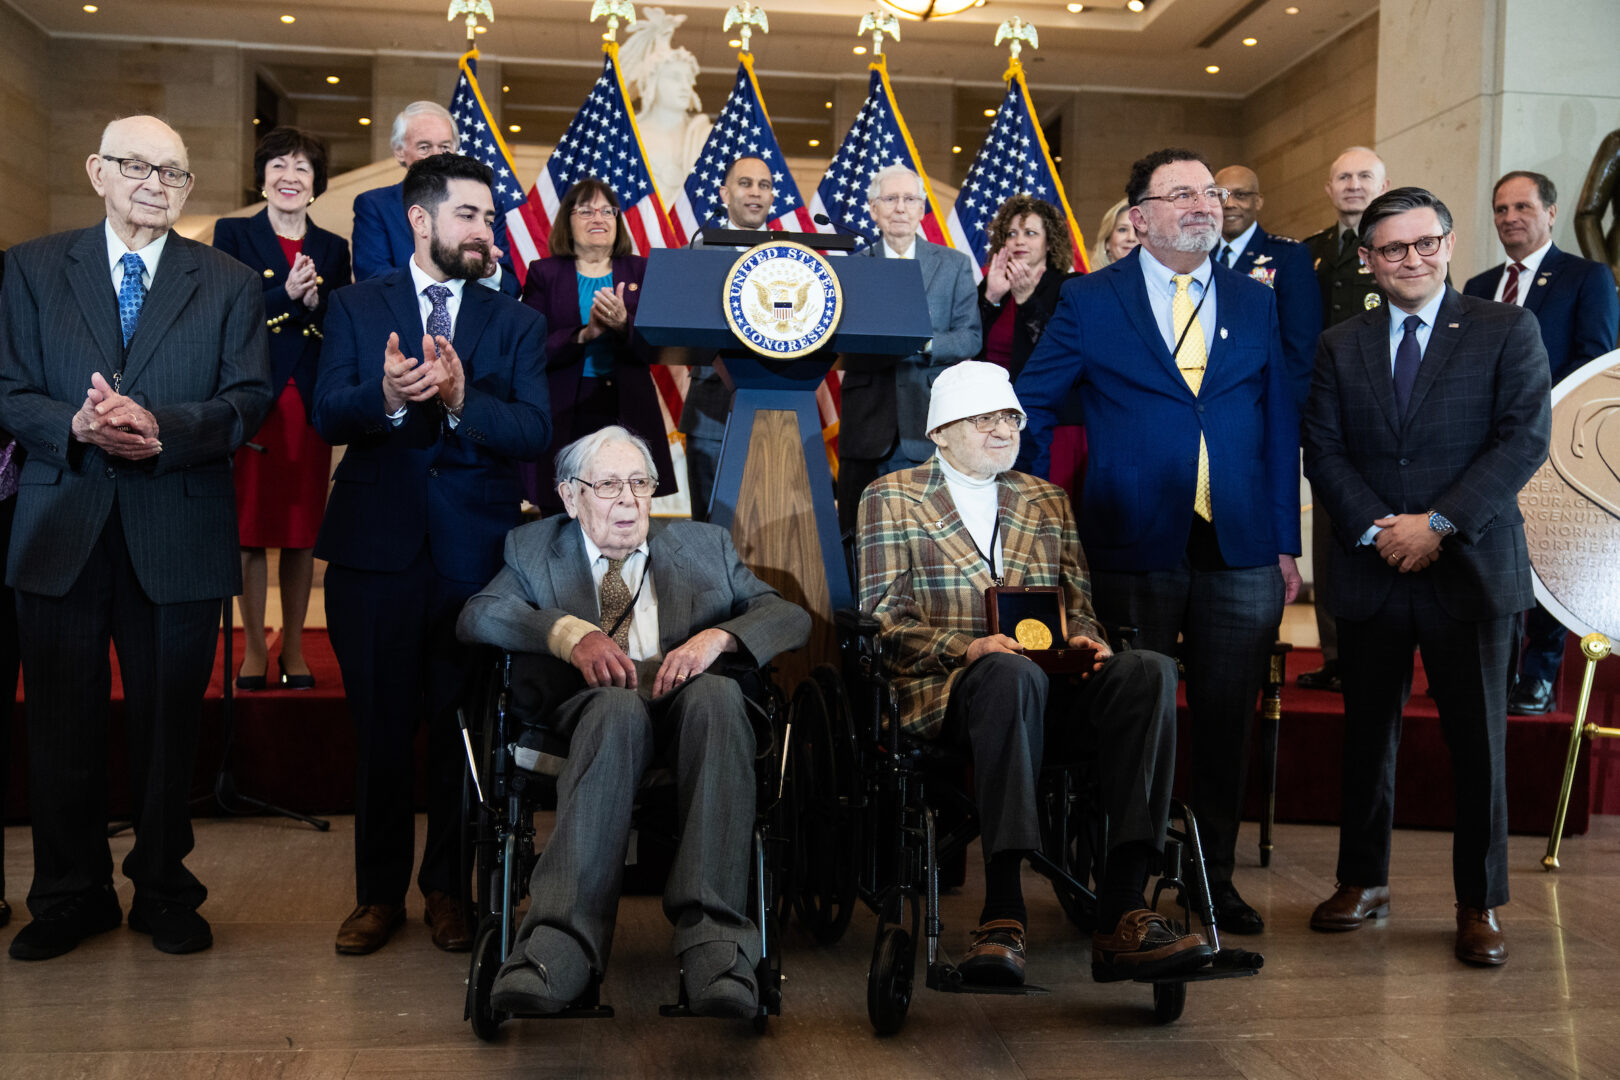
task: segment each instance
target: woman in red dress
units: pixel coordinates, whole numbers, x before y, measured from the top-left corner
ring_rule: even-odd
[[[348,242],[310,222],[306,208],[327,188],[327,152],[322,141],[292,127],[277,127],[261,138],[254,156],[255,175],[269,206],[250,218],[223,218],[215,224],[214,245],[262,274],[273,385],[282,389],[270,417],[236,456],[235,477],[244,584],[239,604],[246,645],[235,686],[243,690],[263,690],[268,684],[268,648],[265,630],[268,548],[280,548],[279,572],[283,617],[278,686],[290,689],[312,689],[315,683],[302,651],[302,632],[313,576],[313,549],[325,507],[331,470],[331,448],[317,436],[308,417],[321,347],[321,327],[331,290],[351,283]]]

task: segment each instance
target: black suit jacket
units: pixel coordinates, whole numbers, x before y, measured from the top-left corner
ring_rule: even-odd
[[[8,585],[45,596],[63,596],[77,579],[116,501],[138,581],[153,602],[170,603],[225,597],[240,591],[240,567],[231,461],[234,452],[262,422],[272,405],[260,280],[238,261],[171,231],[125,358],[103,223],[30,241],[8,251],[6,285],[0,297],[0,425],[13,433],[30,455],[20,477],[17,514],[7,569]],[[154,414],[164,448],[158,457],[135,463],[71,439],[71,417],[82,406],[93,371],[110,377],[123,360],[122,390]]]
[[[1536,315],[1550,364],[1553,384],[1584,363],[1615,349],[1617,330],[1620,326],[1620,302],[1611,271],[1606,265],[1563,252],[1554,245],[1545,255],[1533,280],[1520,279],[1520,289],[1524,291],[1524,307]],[[1464,288],[1465,295],[1493,299],[1505,268],[1505,263],[1469,279]]]
[[[1356,545],[1375,519],[1391,514],[1438,511],[1458,528],[1443,541],[1437,562],[1421,572],[1431,578],[1439,604],[1452,618],[1475,622],[1522,610],[1533,603],[1530,567],[1517,493],[1547,457],[1550,432],[1550,387],[1546,355],[1533,315],[1520,308],[1464,296],[1447,286],[1404,417],[1397,415],[1391,370],[1390,313],[1380,306],[1326,330],[1320,339],[1312,388],[1302,424],[1305,471],[1334,523],[1332,611],[1351,621],[1371,618],[1383,604],[1398,573],[1379,558],[1374,545]]]

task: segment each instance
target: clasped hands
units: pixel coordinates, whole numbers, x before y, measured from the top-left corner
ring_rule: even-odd
[[[661,696],[707,670],[723,652],[737,652],[738,644],[733,634],[718,628],[710,628],[697,633],[681,645],[667,653],[655,677],[653,697]],[[637,689],[638,679],[634,663],[612,638],[600,630],[592,630],[575,645],[569,660],[583,675],[590,688],[610,686]]]
[[[436,338],[424,334],[422,340],[423,362],[402,353],[398,333],[391,333],[385,354],[382,386],[387,413],[393,415],[409,403],[421,403],[438,396],[451,413],[459,416],[465,401],[465,382],[464,369],[451,343],[443,335]]]
[[[970,666],[980,658],[991,653],[1011,653],[1024,654],[1026,650],[1017,640],[1007,635],[998,633],[977,638],[971,642],[964,656],[964,667]],[[1068,648],[1073,649],[1091,649],[1094,653],[1091,669],[1082,673],[1082,678],[1087,678],[1093,673],[1099,670],[1105,661],[1112,657],[1112,651],[1106,643],[1081,635],[1076,635],[1068,639]]]
[[[1379,555],[1385,563],[1404,574],[1425,569],[1440,556],[1442,535],[1429,528],[1428,514],[1400,514],[1377,519],[1373,524],[1381,527],[1374,540]]]
[[[587,343],[609,331],[622,335],[627,328],[628,312],[624,301],[625,283],[621,282],[611,288],[598,288],[594,294],[588,322],[578,332],[579,343]]]
[[[108,453],[133,462],[157,456],[163,448],[158,436],[158,424],[153,414],[131,398],[117,393],[99,372],[94,372],[84,403],[71,419],[72,436],[83,443],[96,446]]]
[[[284,285],[289,300],[302,303],[308,308],[313,309],[319,305],[319,295],[316,266],[312,259],[306,254],[300,253],[295,259]]]

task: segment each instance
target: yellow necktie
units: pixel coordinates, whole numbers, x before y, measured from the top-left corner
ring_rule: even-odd
[[[1194,316],[1194,306],[1189,290],[1192,275],[1173,275],[1176,288],[1172,304],[1173,334],[1181,344],[1176,356],[1177,366],[1195,396],[1199,393],[1207,364],[1207,346],[1201,324]],[[1212,521],[1209,462],[1206,442],[1201,432],[1200,437],[1194,510],[1203,520]]]

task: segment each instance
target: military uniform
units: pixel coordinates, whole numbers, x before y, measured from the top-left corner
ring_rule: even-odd
[[[1323,316],[1312,272],[1312,259],[1302,243],[1291,238],[1268,233],[1256,223],[1244,248],[1234,261],[1229,261],[1225,239],[1217,248],[1217,258],[1236,271],[1273,288],[1277,295],[1279,324],[1285,361],[1298,406],[1302,407],[1309,390],[1317,339],[1323,327]]]
[[[1353,316],[1382,305],[1385,299],[1370,270],[1361,264],[1355,238],[1344,244],[1340,238],[1345,231],[1336,223],[1302,241],[1309,250],[1321,289],[1325,329]]]

